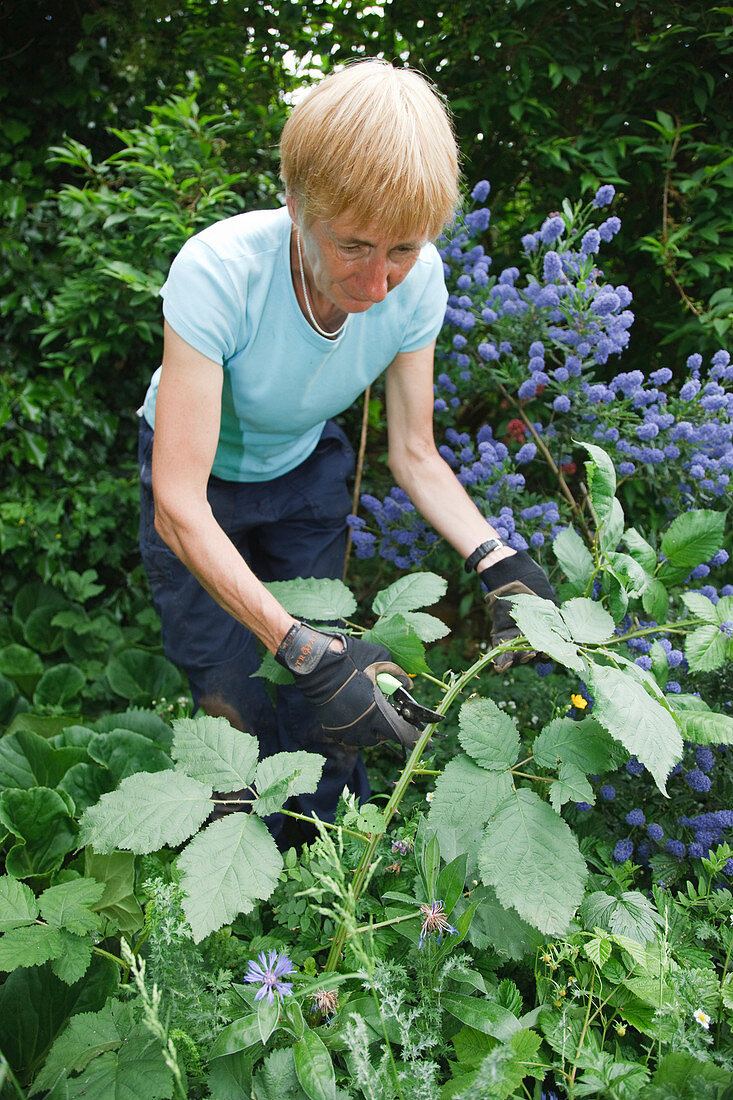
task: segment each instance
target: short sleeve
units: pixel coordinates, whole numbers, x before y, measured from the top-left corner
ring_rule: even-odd
[[[176,333],[199,352],[221,365],[235,353],[242,320],[242,308],[241,299],[225,265],[217,255],[206,243],[195,237],[187,241],[172,263],[167,279],[160,292],[163,302],[163,316]]]
[[[428,267],[424,288],[404,334],[400,351],[407,352],[418,350],[431,344],[436,338],[443,324],[448,297],[444,276],[443,263],[434,245],[430,244],[425,246],[421,252],[419,263]]]

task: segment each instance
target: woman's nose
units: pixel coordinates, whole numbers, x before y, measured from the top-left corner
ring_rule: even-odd
[[[377,303],[383,301],[390,288],[389,280],[390,268],[389,262],[385,258],[374,257],[370,259],[364,274],[364,291],[366,295],[372,302]]]

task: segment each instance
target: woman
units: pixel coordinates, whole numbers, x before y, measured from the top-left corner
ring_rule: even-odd
[[[419,74],[378,61],[357,63],[319,83],[291,114],[281,139],[285,208],[247,213],[217,223],[188,241],[175,260],[163,290],[165,329],[163,360],[144,399],[140,446],[142,489],[141,547],[169,658],[186,670],[196,706],[258,736],[262,754],[307,747],[328,758],[317,794],[299,799],[301,811],[330,819],[345,785],[365,799],[369,790],[357,746],[392,739],[410,746],[416,735],[382,700],[365,668],[390,658],[386,650],[355,639],[312,630],[289,615],[261,582],[298,577],[337,577],[342,571],[353,455],[342,431],[329,419],[344,410],[385,370],[390,470],[420,512],[474,568],[490,571],[492,590],[524,578],[525,589],[548,595],[547,577],[530,559],[503,545],[437,452],[432,433],[434,347],[447,300],[441,261],[432,242],[452,215],[459,197],[457,151],[448,116],[436,94]],[[255,637],[295,674],[295,686],[280,687],[274,709],[260,679],[249,679],[259,665]]]

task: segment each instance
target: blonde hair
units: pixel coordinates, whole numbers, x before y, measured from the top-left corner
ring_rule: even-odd
[[[372,60],[354,63],[316,85],[293,111],[284,128],[280,145],[282,178],[288,194],[297,200],[299,216],[307,226],[315,219],[330,220],[348,211],[359,225],[377,224],[390,234],[435,239],[452,216],[459,201],[458,152],[448,111],[429,82],[413,70],[395,68],[387,62]]]

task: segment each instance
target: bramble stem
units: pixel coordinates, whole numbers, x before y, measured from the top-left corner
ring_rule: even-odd
[[[418,766],[420,760],[438,723],[432,723],[426,727],[416,744],[397,782],[383,813],[386,827],[396,812]],[[520,647],[514,641],[489,650],[483,655],[448,687],[435,711],[444,715],[469,682],[500,654]],[[384,834],[375,833],[371,835],[354,874],[352,887],[355,900],[359,898],[379,844]],[[342,919],[335,933],[324,970],[331,971],[337,970],[348,931],[345,923]]]
[[[338,826],[318,818],[318,824],[324,827],[358,839],[365,842],[367,841],[368,837],[367,835]],[[281,813],[285,816],[298,820],[307,822],[311,825],[314,825],[314,818],[294,811],[290,811],[283,809]]]

